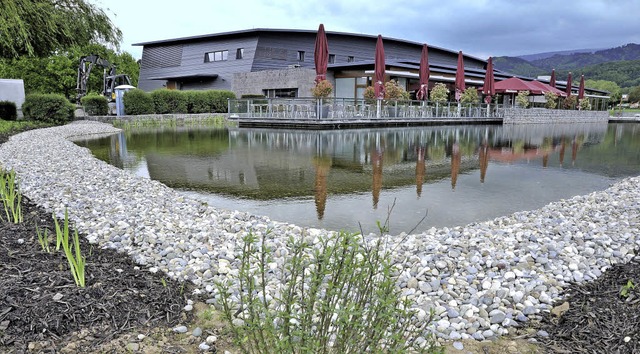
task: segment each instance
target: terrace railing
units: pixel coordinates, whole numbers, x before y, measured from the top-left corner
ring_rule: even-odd
[[[362,99],[344,98],[317,99],[313,98],[269,98],[253,99],[232,99],[228,101],[229,118],[279,119],[289,120],[362,120],[385,119],[383,120],[422,118],[499,118],[504,116],[505,106],[501,104],[459,104],[455,102],[439,103],[434,102],[409,100],[410,101],[384,100],[379,103]]]

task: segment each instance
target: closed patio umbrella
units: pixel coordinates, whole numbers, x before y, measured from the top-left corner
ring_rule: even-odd
[[[323,23],[322,25],[320,23],[316,38],[314,54],[315,67],[316,71],[316,83],[326,79],[329,52],[328,43]]]
[[[385,70],[385,57],[383,43],[381,35],[378,35],[375,51],[374,64],[374,85],[375,95],[377,99],[376,116],[378,119],[381,115],[381,100],[384,99],[385,92],[384,88]]]
[[[462,95],[465,90],[465,75],[463,57],[462,51],[459,51],[457,65],[455,81],[455,97],[456,101],[459,101]]]
[[[556,76],[555,69],[552,69],[551,77],[550,80],[549,84],[550,86],[555,88],[556,86]]]
[[[494,74],[493,70],[492,57],[489,57],[486,70],[483,89],[483,93],[486,95],[485,100],[486,103],[489,104],[491,103],[492,95],[496,94],[495,93],[495,85]]]
[[[584,75],[581,75],[581,78],[579,86],[578,97],[579,100],[584,98],[585,91],[584,93],[585,88]]]
[[[419,81],[420,87],[416,95],[418,100],[428,100],[428,84],[430,72],[429,70],[428,55],[428,48],[426,44],[423,44],[420,62],[419,75]]]
[[[569,97],[571,96],[572,80],[572,74],[573,73],[569,72],[566,85],[566,91],[567,97]]]

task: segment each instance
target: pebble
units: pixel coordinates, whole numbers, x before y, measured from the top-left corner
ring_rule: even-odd
[[[196,327],[192,332],[192,336],[196,337],[200,337],[202,334],[202,329],[200,327]]]
[[[434,309],[436,316],[430,328],[444,338],[493,339],[508,332],[507,328],[529,320],[532,315],[548,310],[560,299],[569,283],[596,279],[612,264],[628,262],[634,257],[634,248],[640,244],[640,177],[630,177],[616,182],[608,189],[551,203],[537,210],[520,212],[465,226],[433,228],[421,233],[386,240],[399,263],[399,285],[405,296],[416,301],[419,317],[423,320],[430,309]],[[318,229],[309,229],[240,211],[219,210],[147,178],[138,177],[94,158],[89,151],[67,140],[111,135],[120,131],[107,124],[88,121],[77,121],[65,126],[33,130],[15,135],[0,147],[0,162],[4,168],[16,170],[23,195],[50,212],[62,217],[66,208],[74,225],[92,243],[126,252],[145,270],[164,273],[165,277],[194,283],[198,293],[208,295],[207,303],[216,304],[216,281],[234,281],[239,271],[238,241],[250,231],[256,234],[269,230],[270,247],[275,250],[268,266],[267,298],[273,298],[280,285],[282,263],[291,253],[287,245],[288,238],[307,237],[311,243],[334,232]],[[374,242],[379,235],[365,235],[365,242]],[[187,333],[186,326],[177,326],[173,331]],[[236,317],[233,325],[243,325],[244,321]],[[545,331],[539,331],[538,336],[549,336]],[[192,303],[183,309],[192,312]],[[204,344],[213,344],[210,335]]]
[[[462,342],[456,341],[453,343],[453,347],[458,350],[463,350],[464,348],[464,346]]]

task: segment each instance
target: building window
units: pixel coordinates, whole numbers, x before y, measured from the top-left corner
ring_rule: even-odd
[[[236,53],[236,59],[243,59],[244,55],[244,48],[237,48]]]
[[[219,51],[209,52],[205,53],[204,63],[210,62],[219,61],[226,61],[228,58],[228,50],[222,50],[224,51]]]
[[[297,54],[297,60],[300,61],[304,61],[305,59],[305,51],[298,51]]]
[[[354,62],[355,59],[354,56],[347,56],[347,62]]]
[[[283,89],[264,89],[263,92],[264,95],[269,98],[294,98],[298,96],[298,89],[296,88],[285,88]]]
[[[329,64],[331,64],[335,63],[335,54],[329,54],[328,61]]]

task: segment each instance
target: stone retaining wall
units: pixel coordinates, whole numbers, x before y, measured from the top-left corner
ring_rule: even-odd
[[[515,108],[505,110],[503,124],[542,123],[596,123],[607,122],[609,118],[609,111],[591,111],[569,110],[553,110],[541,108],[523,109]]]
[[[144,120],[145,121],[156,121],[160,122],[165,121],[190,122],[213,118],[214,117],[226,117],[226,113],[203,113],[199,114],[160,114],[138,115],[110,116],[81,116],[76,119],[83,120],[95,121],[112,124],[115,121],[124,121],[128,122]]]

